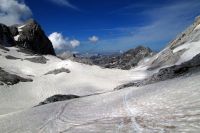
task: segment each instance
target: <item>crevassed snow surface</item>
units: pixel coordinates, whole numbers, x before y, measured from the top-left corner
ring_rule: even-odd
[[[52,56],[45,56],[48,60],[46,64],[34,63],[23,59],[35,57],[37,56],[32,56],[16,51],[19,49],[12,47],[6,54],[0,49],[1,56],[0,57],[0,67],[6,71],[10,73],[16,74],[23,77],[33,79],[33,82],[21,82],[17,84],[10,86],[5,85],[0,87],[0,115],[3,114],[20,110],[32,107],[36,105],[40,102],[47,98],[56,94],[72,94],[82,96],[111,91],[117,86],[129,82],[129,81],[142,79],[146,77],[147,73],[142,70],[137,70],[126,71],[114,69],[103,69],[99,67],[95,66],[91,66],[78,63],[68,60],[64,61]],[[65,68],[70,70],[70,73],[62,73],[55,75],[54,74],[44,75],[48,72],[60,68]],[[6,55],[11,55],[21,59],[11,60],[5,58]]]

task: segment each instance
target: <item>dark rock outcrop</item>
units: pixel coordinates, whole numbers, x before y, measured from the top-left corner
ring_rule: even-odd
[[[30,61],[31,62],[43,64],[46,64],[48,60],[49,59],[47,59],[43,56],[37,56],[39,57],[28,58],[24,59]]]
[[[73,95],[55,95],[53,96],[52,96],[43,101],[44,102],[38,103],[40,104],[36,106],[39,106],[47,104],[56,102],[61,101],[63,101],[73,99],[78,98],[81,96]]]
[[[38,54],[42,54],[47,55],[45,54],[55,55],[55,50],[54,52],[53,46],[51,42],[45,34],[40,25],[35,21],[31,19],[22,27],[21,26],[21,31],[19,31],[19,37],[17,41],[17,45],[24,48],[29,49]]]
[[[19,46],[17,52],[20,52],[26,54],[26,56],[31,56],[38,55],[33,52],[33,51],[20,47]]]
[[[21,59],[10,55],[8,55],[4,57],[7,59],[14,60]]]
[[[47,54],[51,55],[55,55],[55,52],[53,46],[51,42],[45,34],[41,27],[35,20],[32,19],[28,21],[23,25],[22,26],[16,25],[14,25],[9,27],[3,24],[0,24],[0,45],[7,46],[5,47],[17,46],[30,50],[34,53],[37,54],[47,55]]]
[[[13,37],[18,35],[19,33],[17,26],[19,25],[12,25],[14,26],[10,26],[9,29],[12,36]]]
[[[183,76],[192,74],[200,71],[200,54],[198,54],[190,60],[179,65],[175,65],[170,67],[160,69],[159,72],[154,74],[150,77],[146,79],[139,81],[132,82],[125,84],[119,86],[114,89],[114,90],[118,90],[129,87],[133,86],[137,86],[136,87],[145,85],[155,83],[157,82],[166,80],[176,78]]]
[[[48,72],[44,75],[53,74],[55,75],[63,72],[67,73],[70,73],[70,70],[65,68],[59,68],[61,69],[56,69]]]
[[[126,70],[128,70],[137,65],[140,61],[146,57],[149,57],[153,55],[152,49],[141,46],[136,47],[138,48],[128,50],[128,51],[122,54],[116,55],[103,55],[93,56],[89,58],[79,57],[74,56],[73,60],[78,62],[87,64],[91,65],[91,64],[100,66],[106,68],[116,68]]]
[[[13,85],[16,84],[20,82],[31,82],[34,80],[30,79],[26,79],[16,75],[12,74],[9,73],[5,71],[1,68],[0,69],[0,81],[5,84],[9,85]]]
[[[4,24],[0,24],[0,45],[7,46],[5,47],[15,46],[16,44],[11,33],[9,28],[5,25]]]

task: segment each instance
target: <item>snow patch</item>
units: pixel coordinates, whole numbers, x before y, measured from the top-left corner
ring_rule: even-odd
[[[18,36],[14,36],[14,40],[17,41],[18,41],[18,40],[20,36],[21,35],[16,35]]]
[[[200,28],[200,23],[199,26],[198,24],[194,30],[199,30]]]
[[[195,56],[200,53],[200,43],[199,41],[197,42],[190,42],[185,44],[178,47],[173,50],[173,53],[175,53],[182,50],[186,49],[186,50],[181,56],[179,60],[176,64],[177,65],[181,64],[182,63],[190,60]]]
[[[27,26],[25,25],[20,26],[18,28],[18,32],[21,32],[23,27]]]

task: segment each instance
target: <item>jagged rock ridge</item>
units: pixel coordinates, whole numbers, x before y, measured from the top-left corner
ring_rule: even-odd
[[[100,66],[106,68],[117,68],[125,70],[128,70],[132,68],[133,67],[137,66],[140,61],[147,57],[151,57],[153,54],[152,50],[149,48],[144,47],[142,46],[138,46],[137,48],[131,49],[124,53],[119,55],[103,55],[93,56],[88,58],[76,56],[73,57],[73,60],[82,63],[91,64]]]
[[[51,42],[45,34],[41,27],[35,20],[32,19],[28,21],[23,25],[14,25],[9,27],[3,24],[0,24],[0,44],[8,47],[13,46],[17,46],[30,50],[35,53],[38,54],[42,54],[47,55],[45,54],[55,55],[55,50],[54,52],[53,46]]]

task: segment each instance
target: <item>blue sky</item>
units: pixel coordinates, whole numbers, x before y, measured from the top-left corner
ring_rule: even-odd
[[[31,16],[39,22],[45,31],[47,35],[53,37],[54,41],[60,39],[60,42],[54,42],[61,45],[59,50],[68,50],[82,52],[113,52],[122,50],[124,51],[128,49],[136,47],[138,45],[145,45],[157,51],[166,46],[168,42],[175,38],[177,34],[181,32],[194,21],[196,16],[200,15],[200,4],[199,0],[19,0],[18,2],[27,6],[31,12]],[[68,46],[69,44],[73,44],[72,46]],[[18,0],[11,0],[14,1]]]

